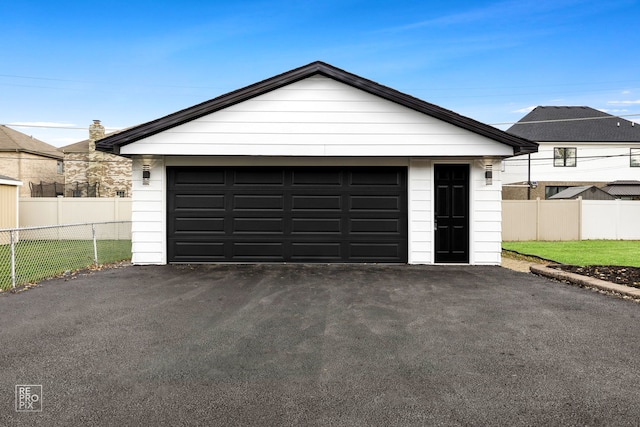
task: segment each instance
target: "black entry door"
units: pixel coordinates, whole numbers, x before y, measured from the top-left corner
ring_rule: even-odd
[[[435,261],[439,263],[469,263],[469,165],[435,165]]]
[[[168,200],[167,237],[169,262],[196,263],[219,262],[384,262],[403,263],[407,261],[407,168],[389,167],[242,167],[227,168],[205,167],[171,167],[167,169],[168,181]]]

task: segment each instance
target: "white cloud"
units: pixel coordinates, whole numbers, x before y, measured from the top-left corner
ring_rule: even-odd
[[[629,110],[625,109],[608,109],[602,108],[597,110],[611,114],[617,114],[629,112]]]
[[[525,114],[530,112],[537,107],[535,104],[534,106],[530,106],[516,110],[512,111],[512,112],[516,113],[520,113]]]
[[[386,31],[406,31],[424,27],[458,25],[466,25],[473,22],[494,21],[497,19],[511,20],[525,16],[529,17],[536,16],[545,16],[549,13],[553,13],[564,8],[574,8],[576,4],[582,3],[582,0],[539,0],[536,2],[522,2],[518,0],[506,0],[499,2],[490,4],[487,6],[469,9],[462,12],[438,16],[425,20],[419,21],[396,27],[386,29]]]
[[[620,105],[640,105],[640,100],[617,100],[615,101],[610,101],[606,102],[609,104]]]

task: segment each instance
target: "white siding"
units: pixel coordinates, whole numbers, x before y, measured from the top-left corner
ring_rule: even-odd
[[[409,264],[428,264],[433,263],[433,204],[432,200],[433,188],[433,181],[432,162],[427,160],[411,160],[408,177],[409,220]]]
[[[608,182],[616,180],[640,180],[640,167],[630,167],[630,148],[640,148],[640,143],[632,144],[588,143],[571,143],[563,142],[554,143],[545,142],[539,144],[539,152],[531,154],[531,181],[563,181]],[[527,181],[528,155],[523,155],[504,160],[504,171],[501,176],[504,184]],[[577,162],[575,167],[553,167],[554,147],[577,147]]]
[[[408,166],[408,194],[409,264],[433,264],[433,162],[471,163],[470,195],[470,264],[500,264],[500,178],[495,176],[493,186],[486,186],[483,167],[485,160],[477,161],[473,159],[498,159],[513,155],[513,148],[341,83],[326,77],[314,76],[262,95],[122,147],[121,153],[134,157],[133,180],[132,230],[133,262],[137,264],[166,264],[166,166],[214,165],[225,166],[372,166]],[[150,185],[142,185],[142,164],[152,165]],[[500,170],[496,162],[494,171]]]
[[[132,176],[132,260],[133,264],[166,264],[166,235],[165,168],[163,159],[159,158],[144,159],[136,158],[133,163]],[[151,178],[148,186],[142,184],[142,164],[147,164],[151,166]]]
[[[239,157],[167,157],[166,159],[156,158],[144,160],[135,157],[133,164],[132,244],[134,264],[166,264],[166,226],[165,167],[185,165],[216,166],[319,166],[328,165],[363,166],[408,166],[408,194],[409,264],[433,264],[433,161],[424,159],[398,158],[266,158],[250,159]],[[493,185],[487,187],[484,176],[483,162],[477,161],[471,164],[470,191],[470,264],[499,265],[501,248],[501,183],[494,180]],[[142,185],[142,164],[151,164],[151,175],[150,186]]]
[[[179,155],[187,153],[192,155],[310,156],[434,156],[508,156],[513,154],[513,148],[484,137],[322,76],[314,76],[184,124],[122,147],[121,154],[140,155]]]
[[[502,196],[501,191],[502,183],[494,178],[492,185],[487,185],[484,175],[483,162],[474,162],[471,169],[470,190],[471,203],[470,216],[470,263],[476,265],[500,265],[501,259],[501,202]],[[493,170],[499,169],[499,162],[494,162]]]

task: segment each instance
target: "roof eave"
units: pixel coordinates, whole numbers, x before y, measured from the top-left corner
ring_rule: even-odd
[[[152,121],[133,127],[126,131],[109,136],[96,142],[96,150],[120,154],[120,147],[134,142],[242,102],[257,96],[267,93],[317,74],[325,76],[417,111],[513,147],[514,155],[538,152],[538,143],[510,134],[488,125],[458,114],[396,90],[337,68],[322,62],[318,61],[253,84]]]
[[[15,153],[25,153],[58,160],[63,160],[64,156],[63,153],[57,154],[40,152],[40,151],[26,149],[20,148],[14,149],[0,149],[0,152]]]

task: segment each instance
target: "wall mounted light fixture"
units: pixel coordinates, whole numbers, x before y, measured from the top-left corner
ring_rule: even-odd
[[[492,185],[493,173],[492,166],[494,165],[490,164],[486,164],[485,167],[485,177],[486,185],[488,186]]]
[[[149,185],[150,177],[150,165],[146,164],[142,166],[142,181],[143,185]]]

